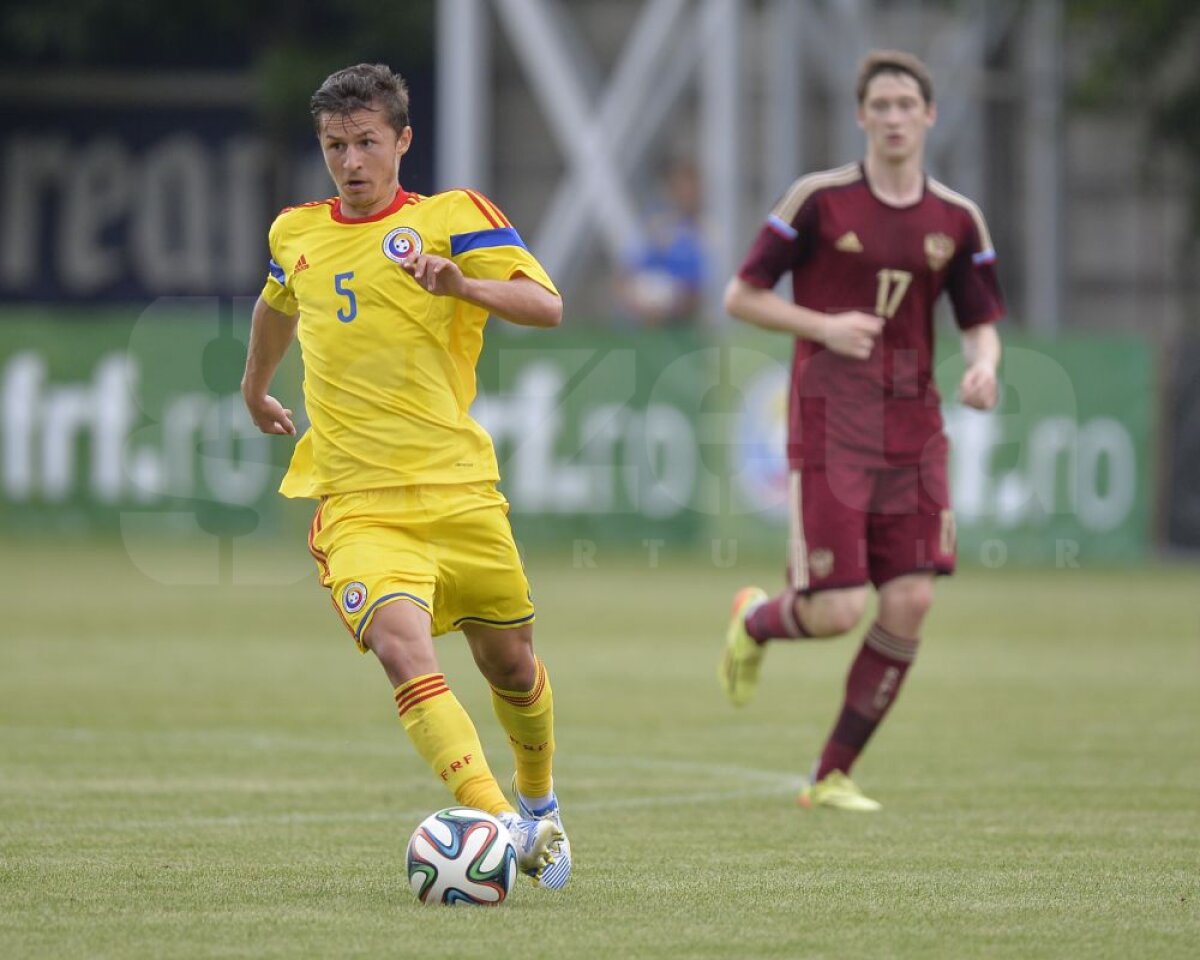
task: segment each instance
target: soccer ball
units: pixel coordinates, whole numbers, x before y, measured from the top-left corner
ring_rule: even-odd
[[[417,828],[410,839],[407,850],[407,868],[410,884],[415,895],[424,904],[441,904],[498,905],[504,901],[516,881],[517,871],[516,849],[506,828],[494,817],[481,810],[463,807],[452,807],[432,813]]]

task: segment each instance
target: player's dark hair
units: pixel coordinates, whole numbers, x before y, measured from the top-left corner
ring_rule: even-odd
[[[860,105],[864,102],[869,83],[876,76],[887,73],[908,75],[916,81],[927,104],[932,104],[934,99],[932,77],[930,70],[919,58],[906,52],[897,50],[873,50],[864,59],[860,65],[856,87],[857,99]]]
[[[347,116],[361,109],[382,110],[390,126],[399,134],[409,123],[409,100],[407,84],[403,77],[395,73],[386,65],[362,63],[340,70],[327,77],[311,98],[310,107],[316,131],[320,134],[323,117],[332,116]]]

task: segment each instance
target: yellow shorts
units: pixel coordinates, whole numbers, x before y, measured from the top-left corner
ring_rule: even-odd
[[[430,613],[434,637],[471,623],[500,627],[515,627],[535,620],[530,588],[510,529],[507,499],[489,482],[472,484],[411,486],[329,495],[321,499],[310,529],[309,547],[318,565],[319,580],[330,590],[332,603],[362,651],[366,632],[375,613],[387,603],[407,601]]]

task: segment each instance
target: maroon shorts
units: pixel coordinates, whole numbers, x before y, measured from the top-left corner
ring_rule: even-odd
[[[919,465],[885,468],[860,467],[835,463],[804,467],[791,473],[789,548],[789,572],[793,588],[802,592],[858,586],[870,582],[877,587],[901,575],[918,572],[952,573],[955,566],[955,527],[948,489],[946,455],[943,449]]]

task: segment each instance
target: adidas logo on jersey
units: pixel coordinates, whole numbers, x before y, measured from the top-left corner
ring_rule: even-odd
[[[863,252],[863,247],[857,235],[854,231],[849,231],[839,237],[835,244],[835,248],[841,252],[859,253]]]
[[[292,276],[294,276],[300,272],[309,268],[309,264],[304,254],[301,254],[292,271]]]

